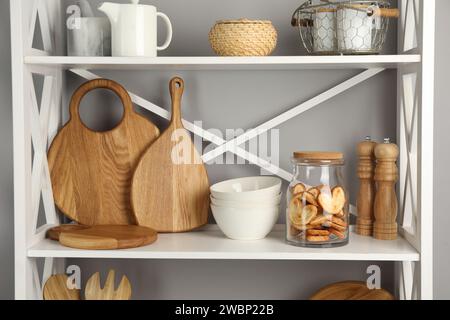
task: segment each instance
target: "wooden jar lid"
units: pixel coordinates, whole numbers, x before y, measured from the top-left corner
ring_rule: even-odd
[[[337,152],[329,152],[313,151],[310,151],[306,152],[294,152],[294,158],[296,159],[311,160],[342,160],[345,158],[344,157],[343,153]]]

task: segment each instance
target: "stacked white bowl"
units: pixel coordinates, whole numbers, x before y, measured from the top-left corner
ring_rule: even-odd
[[[249,177],[224,181],[216,184],[211,187],[211,208],[215,219],[219,227],[225,235],[229,238],[237,240],[257,240],[265,238],[273,228],[277,221],[279,216],[279,209],[281,197],[281,179],[275,177],[263,176]]]

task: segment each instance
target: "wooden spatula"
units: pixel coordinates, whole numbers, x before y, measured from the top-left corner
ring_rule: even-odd
[[[207,223],[209,204],[209,182],[206,170],[199,154],[192,143],[190,135],[182,125],[181,112],[181,100],[184,89],[184,81],[177,77],[170,81],[170,92],[172,99],[172,118],[169,126],[156,142],[151,145],[140,160],[133,177],[131,192],[131,201],[138,225],[149,227],[159,232],[178,232],[189,231]]]
[[[86,300],[130,300],[132,292],[130,283],[127,277],[123,276],[119,285],[117,289],[115,289],[115,270],[110,270],[108,274],[107,279],[103,288],[101,286],[100,279],[100,275],[97,271],[88,281],[85,288],[85,296]]]
[[[43,296],[44,300],[81,300],[80,295],[80,289],[68,289],[68,276],[64,274],[58,274],[50,277],[46,282],[44,286],[43,292]]]

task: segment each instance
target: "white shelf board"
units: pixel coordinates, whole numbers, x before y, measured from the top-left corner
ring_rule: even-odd
[[[28,250],[28,257],[82,258],[108,258],[131,259],[203,259],[212,260],[216,259],[231,260],[338,260],[361,261],[419,261],[419,254],[403,237],[393,241],[383,241],[374,239],[370,237],[362,237],[352,232],[349,245],[336,248],[301,248],[285,244],[284,225],[277,225],[274,230],[266,239],[255,241],[239,241],[227,239],[216,226],[211,225],[204,228],[200,231],[176,234],[160,234],[157,242],[151,245],[139,248],[120,250],[105,250],[97,251],[73,249],[62,246],[58,242],[46,239],[39,242]]]
[[[145,69],[156,69],[163,70],[167,69],[176,70],[285,70],[308,69],[357,69],[380,68],[396,68],[400,65],[421,62],[421,56],[414,54],[408,54],[406,55],[367,55],[345,56],[279,56],[257,57],[217,57],[213,56],[197,57],[167,57],[147,58],[107,57],[77,57],[55,56],[26,56],[24,59],[25,64],[55,67],[66,69],[88,69],[92,70],[97,69],[136,69],[140,70]]]

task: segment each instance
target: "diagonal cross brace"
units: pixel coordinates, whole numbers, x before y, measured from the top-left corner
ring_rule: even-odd
[[[250,153],[244,149],[238,147],[230,151],[245,160],[262,168],[267,171],[288,181],[292,180],[292,174],[282,169],[266,160],[256,156],[256,155]],[[217,145],[224,144],[226,141],[217,135],[201,128],[188,121],[183,119],[183,126],[189,131],[200,137]],[[142,107],[165,119],[170,120],[170,113],[166,110],[140,97],[133,93],[128,92],[133,102]],[[100,76],[86,70],[80,69],[73,69],[70,71],[85,79],[90,80],[100,78]]]
[[[243,134],[221,145],[215,149],[209,152],[204,155],[204,161],[208,162],[228,151],[231,151],[235,146],[239,146],[248,141],[266,132],[295,117],[332,98],[385,70],[384,68],[373,68],[365,71],[324,92],[305,102],[291,109],[268,121],[255,128],[250,130]]]

